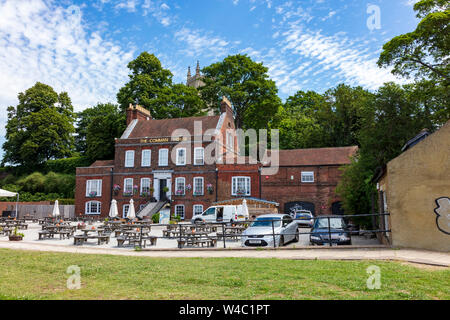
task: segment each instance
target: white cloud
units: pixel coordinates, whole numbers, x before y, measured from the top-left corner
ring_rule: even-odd
[[[221,58],[229,53],[230,42],[225,40],[220,37],[212,35],[212,33],[206,33],[199,30],[194,30],[187,28],[183,28],[175,33],[175,38],[179,41],[185,42],[186,44],[185,49],[182,49],[182,52],[191,57],[198,57],[202,55],[206,57]]]
[[[160,23],[164,26],[167,27],[172,24],[172,23],[175,18],[176,17],[171,16],[169,12],[170,12],[170,8],[166,3],[159,1],[144,0],[144,4],[143,2],[142,7],[143,16],[148,16],[146,15],[150,14]]]
[[[127,1],[123,1],[116,4],[115,7],[117,9],[124,9],[128,11],[129,12],[135,12],[138,4],[138,1],[136,0],[125,0]],[[105,2],[103,1],[102,1],[103,3]]]
[[[88,33],[83,25],[82,13],[76,6],[72,6],[68,9],[43,0],[32,0],[12,1],[0,0],[0,122],[4,123],[6,119],[6,106],[17,104],[17,94],[32,86],[38,81],[51,85],[57,92],[67,91],[77,111],[101,101],[106,102],[115,102],[118,89],[126,82],[128,71],[126,65],[133,57],[133,50],[124,51],[118,44],[103,38],[98,32]]]
[[[365,45],[353,42],[341,35],[329,36],[322,35],[320,31],[314,32],[302,30],[300,27],[294,26],[288,32],[283,33],[284,39],[281,44],[283,47],[282,51],[286,53],[297,55],[303,58],[310,59],[317,65],[321,67],[322,71],[332,70],[340,76],[347,82],[354,85],[361,85],[371,89],[376,89],[384,83],[390,81],[398,81],[398,79],[391,74],[389,70],[379,68],[376,64],[378,54],[365,52],[367,49]],[[322,73],[317,71],[316,75]]]

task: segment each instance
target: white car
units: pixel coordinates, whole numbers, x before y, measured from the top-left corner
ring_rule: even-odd
[[[266,214],[258,217],[252,223],[242,234],[241,239],[241,246],[274,246],[274,241],[276,246],[280,247],[291,241],[298,242],[299,238],[298,226],[291,216],[286,214]]]
[[[194,215],[191,220],[192,223],[205,223],[224,222],[231,223],[241,221],[247,221],[249,218],[248,214],[244,214],[242,209],[242,205],[222,205],[220,206],[214,206],[210,207],[200,214]]]
[[[301,209],[303,210],[296,210],[294,213],[293,217],[299,226],[301,225],[302,226],[312,227],[314,223],[313,215],[312,215],[311,211]]]

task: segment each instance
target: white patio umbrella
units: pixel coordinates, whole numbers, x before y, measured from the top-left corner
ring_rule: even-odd
[[[244,199],[242,203],[242,214],[246,217],[250,216],[249,215],[249,212],[246,199]]]
[[[127,218],[131,220],[135,219],[136,217],[135,209],[134,204],[133,198],[132,200],[131,198],[129,205],[130,203],[129,209],[127,214]]]
[[[111,202],[110,210],[109,212],[109,216],[110,218],[114,218],[118,216],[118,213],[117,202],[114,198]]]
[[[53,208],[52,215],[53,217],[57,217],[60,216],[59,204],[58,200],[56,200]]]
[[[19,195],[20,194],[16,193],[2,189],[0,189],[0,197],[13,197],[17,196],[16,203],[15,213],[15,217],[17,218],[18,204],[19,199]]]

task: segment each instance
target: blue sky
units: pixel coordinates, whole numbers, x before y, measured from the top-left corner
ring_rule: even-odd
[[[175,82],[185,82],[188,65],[195,69],[197,59],[202,67],[221,60],[229,54],[245,53],[268,67],[271,78],[277,82],[280,97],[284,99],[300,90],[314,90],[322,92],[341,83],[361,86],[374,90],[387,81],[404,81],[393,77],[389,70],[379,69],[375,63],[383,44],[394,36],[413,30],[418,23],[412,7],[415,0],[298,0],[294,1],[260,0],[94,0],[90,1],[72,0],[0,0],[0,144],[3,140],[7,105],[17,105],[17,95],[39,81],[49,84],[57,91],[68,91],[77,112],[98,102],[115,102],[118,89],[127,81],[127,63],[143,51],[154,53],[173,74]],[[375,5],[380,10],[380,28],[370,30],[366,24],[374,12],[366,12]]]

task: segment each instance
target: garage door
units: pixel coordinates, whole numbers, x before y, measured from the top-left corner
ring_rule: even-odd
[[[290,202],[285,204],[284,209],[285,214],[291,214],[291,210],[299,209],[302,210],[309,210],[314,216],[315,214],[315,207],[313,203],[309,202],[299,201],[295,201],[297,202]]]
[[[342,203],[340,202],[336,202],[332,203],[332,214],[335,215],[343,215],[344,213],[344,211],[342,207]]]

